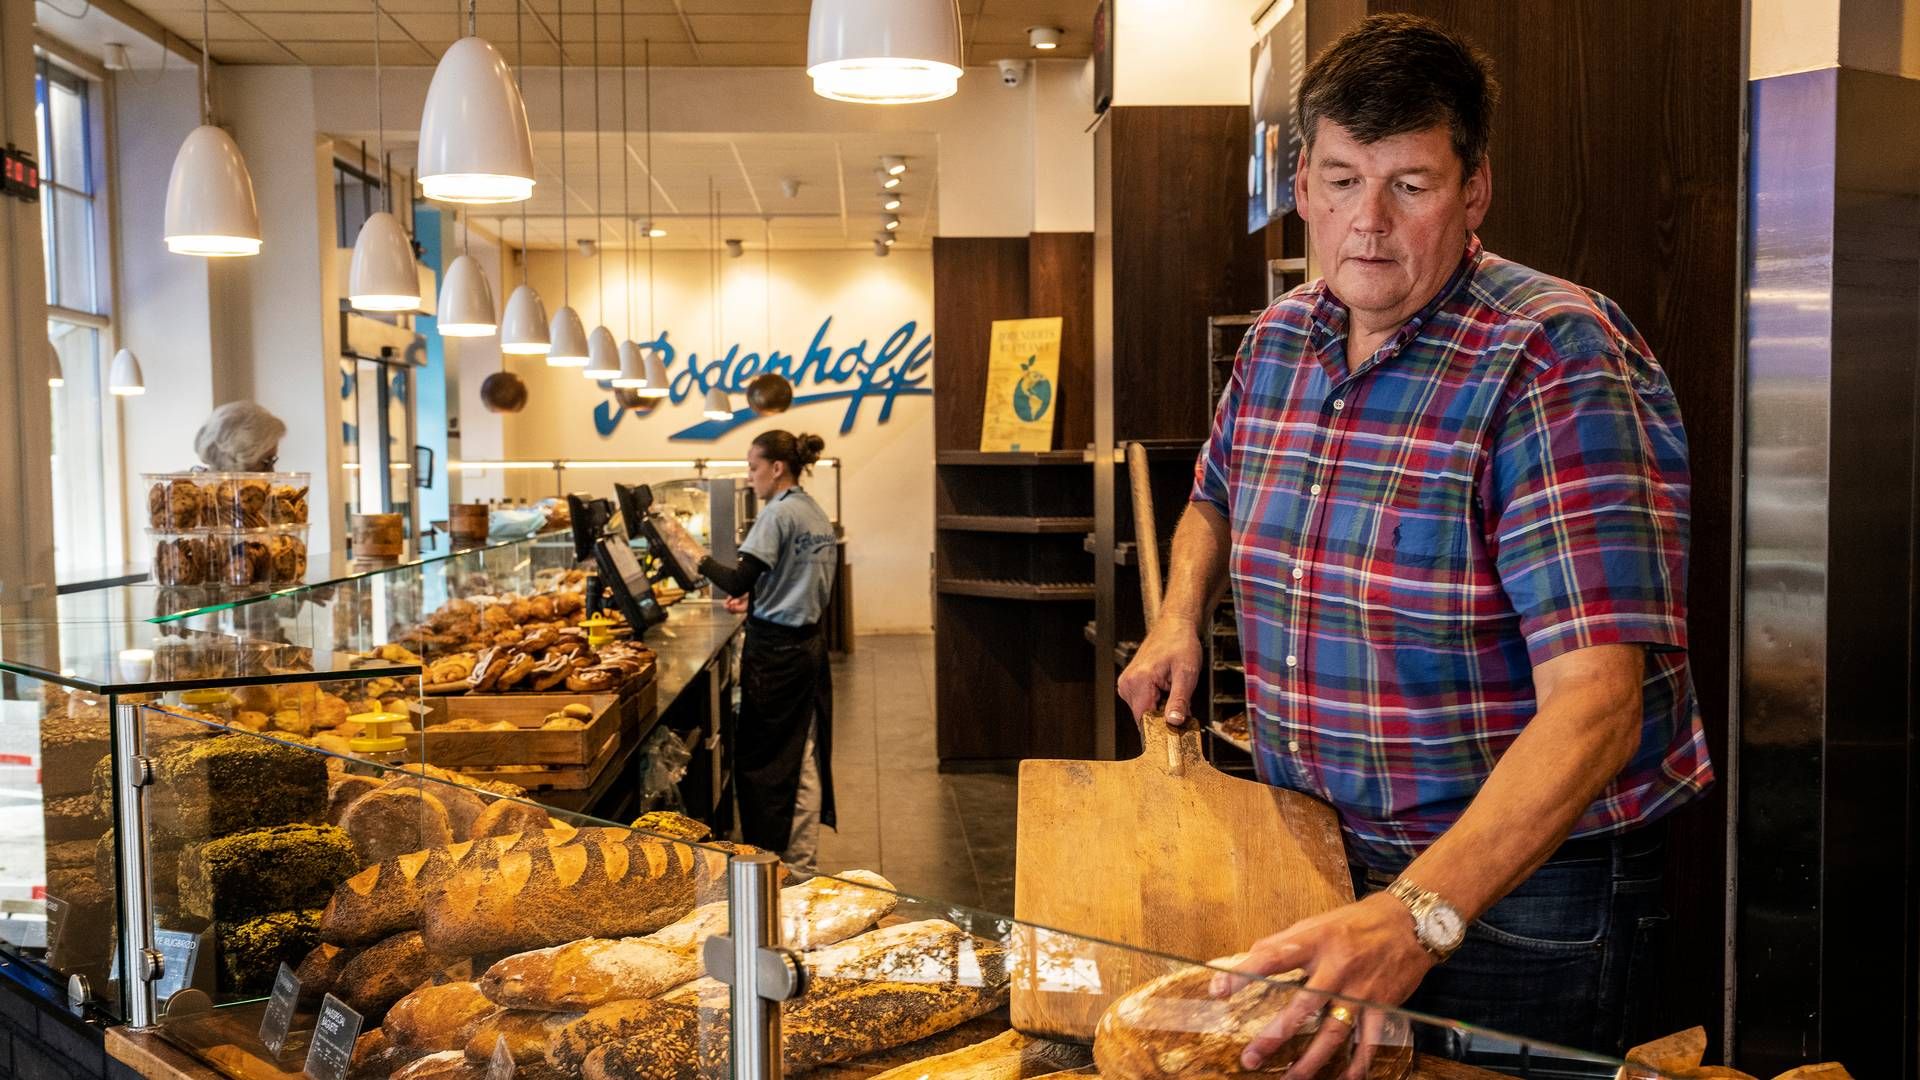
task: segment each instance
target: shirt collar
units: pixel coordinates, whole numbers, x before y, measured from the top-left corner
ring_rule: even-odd
[[[1418,312],[1408,319],[1381,350],[1382,355],[1391,356],[1416,336],[1431,316],[1452,298],[1477,269],[1483,250],[1477,234],[1470,233],[1465,251],[1450,278]],[[1332,359],[1325,355],[1331,343],[1346,336],[1349,314],[1347,307],[1333,292],[1324,278],[1320,282],[1312,317],[1313,327],[1311,343],[1314,352],[1326,364]],[[1329,373],[1336,383],[1348,377],[1342,359],[1338,373],[1329,368]]]

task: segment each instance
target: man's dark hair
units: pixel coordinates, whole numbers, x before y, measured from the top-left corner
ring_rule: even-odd
[[[1368,17],[1339,38],[1310,64],[1300,88],[1298,115],[1310,153],[1318,120],[1327,119],[1364,144],[1446,123],[1465,176],[1477,168],[1486,153],[1491,129],[1491,115],[1501,95],[1490,58],[1473,44],[1424,17],[1402,14],[1381,14]]]

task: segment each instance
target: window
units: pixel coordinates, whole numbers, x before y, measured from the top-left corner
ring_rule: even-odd
[[[111,346],[109,250],[102,183],[105,147],[98,84],[42,54],[36,63],[36,130],[42,178],[41,205],[48,308],[48,338],[65,381],[61,387],[50,387],[56,576],[63,582],[91,576],[118,558],[120,533],[117,454],[111,441],[116,426],[104,383]]]

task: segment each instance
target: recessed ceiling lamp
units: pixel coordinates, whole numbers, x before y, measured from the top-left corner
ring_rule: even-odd
[[[908,168],[904,158],[896,155],[889,155],[881,157],[881,166],[886,173],[891,176],[898,176],[904,174]]]
[[[901,177],[889,174],[883,169],[876,169],[876,175],[883,188],[889,191],[899,188],[902,183]]]
[[[732,419],[734,414],[729,395],[719,387],[715,386],[707,391],[703,408],[705,419],[723,421]]]
[[[431,81],[421,119],[419,157],[421,183],[427,199],[468,204],[493,204],[529,200],[535,185],[533,153],[525,105],[505,59],[488,42],[477,36],[475,0],[468,0],[466,35],[455,42],[441,59]]]
[[[110,366],[108,387],[109,393],[120,396],[137,396],[145,393],[143,373],[137,357],[128,349],[122,348],[116,354]]]
[[[890,232],[897,231],[901,225],[901,219],[896,215],[888,215],[883,221],[884,228]]]
[[[954,0],[814,0],[810,11],[808,69],[816,94],[830,99],[865,104],[907,104],[952,97],[963,72],[960,17]]]
[[[896,194],[883,195],[883,209],[890,212],[899,210],[902,205],[902,200],[900,196]]]
[[[448,266],[442,285],[436,312],[437,326],[443,337],[485,337],[496,333],[498,325],[490,286],[478,261],[473,258],[464,239],[467,222],[463,216],[463,252]]]
[[[349,305],[357,311],[406,312],[419,308],[421,299],[419,281],[411,241],[393,212],[392,183],[384,148],[383,77],[379,34],[382,17],[378,2],[373,3],[377,153],[385,207],[367,218],[355,240],[350,266],[348,294]]]
[[[49,369],[48,384],[50,388],[58,388],[64,386],[63,368],[57,348],[49,341]]]
[[[607,311],[605,281],[607,259],[598,259],[598,289],[597,302],[600,324],[595,327],[589,337],[589,360],[581,375],[590,380],[611,380],[621,374],[618,341],[605,324]],[[602,158],[600,72],[599,3],[595,0],[591,10],[592,31],[591,38],[594,111],[595,213],[593,225],[596,236],[594,240],[582,240],[581,249],[584,256],[593,258],[598,248],[597,234],[602,226],[605,209]]]
[[[164,216],[164,239],[169,252],[202,257],[250,256],[258,254],[262,244],[258,212],[250,175],[244,158],[230,134],[213,124],[210,91],[210,55],[208,45],[209,4],[203,0],[203,32],[201,58],[201,124],[185,138],[173,163],[166,196]]]
[[[1041,50],[1053,50],[1059,47],[1062,29],[1054,27],[1035,26],[1028,29],[1030,47]]]
[[[570,259],[566,250],[568,225],[566,178],[568,174],[565,117],[566,68],[564,22],[565,3],[556,8],[561,61],[556,67],[559,100],[561,165],[561,210],[562,222],[560,259],[563,272],[563,304],[553,315],[550,325],[550,346],[547,356],[547,365],[553,367],[585,367],[589,361],[589,346],[583,322],[571,304],[570,279]]]
[[[549,351],[548,316],[543,302],[537,292],[527,280],[530,263],[528,256],[528,201],[521,201],[522,244],[522,281],[511,294],[507,303],[501,328],[501,349],[504,354],[519,356],[543,356]],[[523,79],[524,43],[520,3],[516,2],[516,81]]]

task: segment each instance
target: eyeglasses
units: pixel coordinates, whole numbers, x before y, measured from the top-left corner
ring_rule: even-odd
[[[268,457],[262,462],[259,471],[273,471],[277,464],[278,459],[277,454]]]

